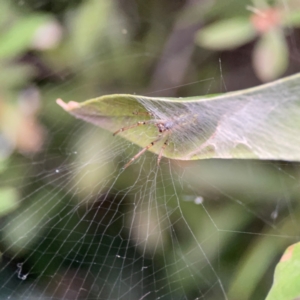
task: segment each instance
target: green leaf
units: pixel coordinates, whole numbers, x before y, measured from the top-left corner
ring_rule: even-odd
[[[73,48],[69,51],[74,53],[79,56],[80,59],[86,59],[90,56],[92,51],[99,41],[99,37],[103,37],[105,33],[104,30],[107,23],[107,19],[111,16],[112,1],[106,0],[93,0],[89,1],[85,1],[80,8],[77,13],[75,18],[72,18],[73,26],[71,32],[71,42],[70,46]]]
[[[182,99],[172,98],[158,98],[133,95],[107,95],[80,103],[72,101],[67,104],[60,99],[56,100],[60,106],[74,116],[113,132],[123,129],[117,134],[142,147],[149,145],[149,150],[157,154],[163,152],[163,156],[170,158],[182,160],[188,160],[212,158],[267,159],[295,161],[300,161],[300,74],[298,74],[278,81],[254,88],[229,93],[219,96],[194,97]],[[145,125],[136,126],[138,122],[145,122]],[[128,126],[135,126],[129,130]],[[152,141],[157,141],[151,146]],[[165,142],[168,146],[163,146]]]
[[[45,15],[41,15],[35,14],[37,15],[31,15],[18,21],[12,28],[8,29],[5,33],[1,35],[0,40],[0,59],[10,59],[20,54],[29,48],[33,39],[35,33],[38,28],[47,21],[49,20],[49,17]]]
[[[0,188],[0,200],[1,198],[0,205],[0,216],[6,215],[8,213],[14,210],[18,207],[18,195],[15,189],[6,187],[7,188]]]
[[[294,11],[290,11],[285,17],[283,21],[284,26],[295,27],[300,27],[300,10],[296,10]]]
[[[267,300],[279,300],[284,299],[288,300],[299,299],[300,297],[300,243],[297,243],[288,247],[277,266],[275,271],[273,284],[271,289],[266,299]]]
[[[277,29],[265,33],[255,47],[253,55],[253,60],[254,68],[258,77],[263,81],[270,81],[276,79],[286,71],[288,64],[288,48],[286,42],[285,37],[281,29]]]
[[[217,50],[222,50],[233,49],[238,47],[252,40],[256,36],[256,32],[254,28],[248,18],[234,18],[227,20],[221,21],[208,26],[198,31],[195,37],[195,41],[199,46],[210,49]]]

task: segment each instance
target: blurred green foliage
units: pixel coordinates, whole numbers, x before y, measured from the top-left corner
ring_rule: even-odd
[[[196,43],[206,48],[220,50],[236,48],[252,40],[256,37],[260,37],[253,51],[253,66],[258,77],[263,81],[268,81],[276,79],[284,73],[288,66],[288,55],[289,57],[288,45],[284,35],[290,34],[290,27],[300,27],[300,3],[294,0],[281,2],[276,0],[271,7],[266,0],[254,1],[254,6],[248,4],[249,15],[245,16],[237,15],[235,11],[232,11],[232,16],[223,20],[214,23],[203,29],[200,29],[196,35]]]
[[[263,299],[271,286],[274,267],[281,252],[298,237],[299,204],[299,165],[291,163],[220,161],[213,160],[197,163],[188,163],[163,161],[158,172],[153,172],[154,157],[150,152],[120,175],[119,168],[137,149],[123,143],[100,129],[96,129],[66,115],[55,103],[56,98],[79,101],[111,93],[131,93],[160,96],[196,96],[234,90],[257,85],[261,82],[254,74],[251,61],[252,43],[227,51],[212,51],[198,46],[196,37],[213,23],[250,15],[247,6],[256,7],[256,3],[244,0],[192,1],[91,0],[73,1],[50,0],[46,1],[18,0],[0,2],[0,65],[2,69],[0,76],[0,198],[2,267],[0,277],[0,299],[117,299],[124,295],[123,299],[140,299],[150,291],[146,299],[156,299],[163,296],[167,299],[224,299],[223,287],[230,299]],[[288,24],[280,41],[288,41],[289,47],[284,47],[290,64],[286,74],[299,71],[299,32]],[[197,205],[193,200],[199,196],[203,197],[204,205]],[[286,6],[295,12],[292,1],[288,1]],[[280,1],[272,1],[271,6],[284,3]],[[293,19],[298,24],[296,13]]]

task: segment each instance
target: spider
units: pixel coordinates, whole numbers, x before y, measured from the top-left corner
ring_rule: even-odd
[[[171,121],[166,121],[166,122],[159,120],[161,121],[154,122],[154,124],[157,128],[159,132],[158,138],[154,140],[149,144],[146,146],[141,150],[124,165],[123,169],[125,169],[150,148],[154,146],[157,142],[161,141],[163,138],[173,126],[173,122]],[[125,127],[120,128],[120,129],[113,133],[113,137],[119,133],[139,126],[148,124],[153,123],[153,119],[148,121],[140,121],[132,125]],[[164,151],[168,144],[168,139],[166,139],[159,153],[157,160],[157,165],[159,165]],[[152,116],[154,115],[151,113],[139,113],[135,112],[132,114],[146,114]]]

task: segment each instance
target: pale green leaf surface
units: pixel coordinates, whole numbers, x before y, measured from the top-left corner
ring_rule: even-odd
[[[146,125],[137,126],[117,134],[144,148],[159,137],[159,127],[166,129],[161,134],[161,138],[149,151],[159,154],[164,143],[167,139],[168,144],[163,153],[165,157],[182,160],[188,160],[212,158],[266,159],[275,160],[300,161],[300,73],[277,81],[254,88],[229,93],[219,96],[194,97],[182,99],[172,98],[158,98],[133,95],[107,95],[80,103],[72,101],[67,104],[60,99],[56,102],[64,109],[74,116],[113,132],[125,127],[133,125],[140,121],[148,121]]]
[[[288,64],[288,58],[289,54],[284,34],[283,34],[282,30],[278,29],[267,32],[263,35],[256,45],[254,51],[253,56],[253,60],[254,68],[258,77],[263,81],[270,81],[276,79],[286,71]]]
[[[221,21],[208,26],[198,31],[195,37],[195,41],[199,46],[210,49],[217,50],[222,50],[233,49],[238,47],[252,40],[256,36],[256,32],[254,28],[248,18],[234,18],[227,20]]]
[[[266,299],[267,300],[283,300],[281,299],[290,300],[300,299],[300,243],[297,243],[288,247],[277,266],[275,271],[273,284],[271,289]]]

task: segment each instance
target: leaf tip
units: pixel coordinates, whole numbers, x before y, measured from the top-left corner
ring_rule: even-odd
[[[66,111],[70,111],[74,109],[79,108],[79,106],[80,106],[78,102],[72,101],[67,102],[69,103],[64,102],[62,99],[58,98],[56,101],[56,103]]]
[[[292,257],[295,245],[294,243],[293,245],[289,246],[281,258],[280,261],[281,262],[287,261],[291,259]]]

